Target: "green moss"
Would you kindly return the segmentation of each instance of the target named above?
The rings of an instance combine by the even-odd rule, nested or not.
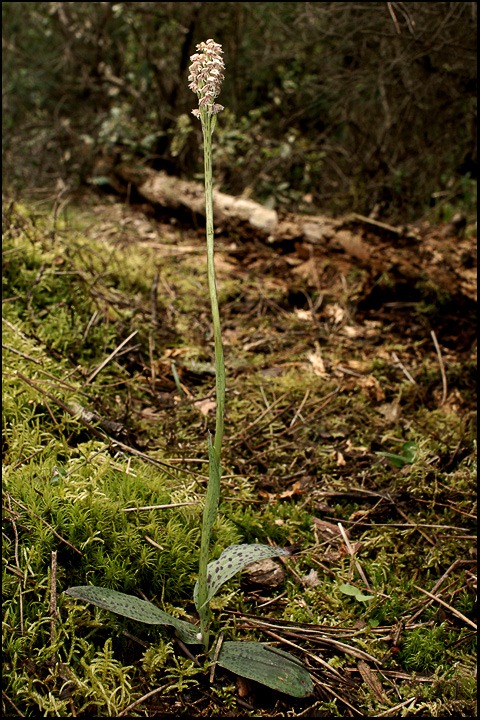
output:
[[[417,672],[432,672],[445,661],[445,635],[446,629],[443,624],[433,628],[426,628],[426,627],[414,629],[405,633],[400,654],[400,659],[407,670],[414,670]]]

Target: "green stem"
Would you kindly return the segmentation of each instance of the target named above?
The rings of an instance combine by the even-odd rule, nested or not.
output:
[[[213,324],[215,351],[216,381],[216,424],[214,446],[218,464],[220,459],[224,428],[225,388],[225,372],[220,319],[216,287],[214,259],[214,236],[213,213],[213,201],[212,196],[213,192],[211,139],[212,135],[212,117],[206,114],[206,120],[202,125],[204,140],[204,159],[205,181],[206,215],[207,265],[208,280]]]
[[[212,170],[212,145],[211,138],[216,118],[203,109],[201,117],[204,142],[204,155],[207,253],[207,273],[213,323],[215,350],[216,384],[216,424],[214,442],[209,439],[209,480],[206,496],[203,517],[198,580],[198,610],[200,618],[200,628],[205,651],[208,651],[210,609],[207,601],[207,570],[209,547],[212,528],[219,502],[221,470],[220,459],[224,428],[225,386],[225,369],[221,333],[221,329],[215,278],[214,255],[213,201],[212,196],[213,187]]]

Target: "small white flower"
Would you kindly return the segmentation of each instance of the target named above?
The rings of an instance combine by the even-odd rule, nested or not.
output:
[[[202,641],[202,633],[200,632],[196,634],[196,639],[200,641]]]

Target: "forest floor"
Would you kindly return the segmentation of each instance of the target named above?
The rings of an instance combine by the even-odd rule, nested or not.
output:
[[[204,230],[179,220],[153,217],[130,205],[87,196],[62,208],[42,201],[4,202],[3,281],[3,601],[3,715],[8,716],[161,717],[476,716],[476,299],[472,290],[476,273],[476,236],[449,236],[440,228],[424,226],[415,238],[394,236],[375,226],[360,229],[366,259],[341,244],[334,248],[221,234],[216,236],[216,267],[227,376],[227,394],[221,502],[210,553],[213,559],[230,543],[269,542],[289,549],[293,555],[232,578],[213,602],[213,630],[229,639],[260,639],[297,656],[312,675],[315,695],[299,700],[216,668],[214,679],[166,627],[138,624],[63,594],[72,585],[96,584],[143,596],[171,614],[198,622],[192,598],[197,569],[201,508],[207,480],[207,432],[215,424],[215,383]],[[432,267],[457,269],[432,277]]]

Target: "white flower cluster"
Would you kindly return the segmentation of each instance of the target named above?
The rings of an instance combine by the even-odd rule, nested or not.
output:
[[[198,53],[191,56],[192,64],[189,69],[189,88],[198,95],[199,101],[199,106],[207,108],[209,114],[215,115],[225,108],[219,104],[215,104],[215,98],[220,94],[221,84],[224,78],[222,71],[225,67],[221,54],[223,51],[220,44],[215,43],[213,39],[210,39],[205,42],[201,42],[197,46]],[[200,118],[200,109],[195,109],[191,111],[196,117]]]

